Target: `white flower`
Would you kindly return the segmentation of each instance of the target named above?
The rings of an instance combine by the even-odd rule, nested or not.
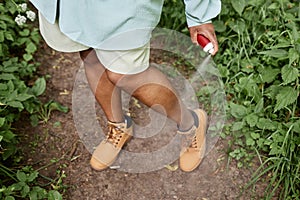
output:
[[[15,22],[20,26],[21,26],[26,23],[26,17],[19,14],[18,14],[16,18],[15,17]]]
[[[31,20],[32,21],[34,21],[36,17],[36,16],[35,12],[31,11],[26,11],[27,18]]]
[[[19,6],[24,13],[27,9],[27,4],[25,3],[21,3],[23,4],[19,4]]]

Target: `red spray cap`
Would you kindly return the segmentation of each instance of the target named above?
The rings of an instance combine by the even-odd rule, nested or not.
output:
[[[211,54],[212,52],[213,54],[214,49],[213,44],[204,36],[199,34],[198,36],[197,34],[197,38],[198,44],[204,49],[202,50]]]

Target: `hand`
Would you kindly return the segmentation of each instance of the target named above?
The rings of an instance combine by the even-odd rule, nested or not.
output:
[[[198,44],[197,40],[197,36],[198,34],[202,34],[204,36],[209,40],[211,41],[214,47],[214,52],[211,54],[214,55],[217,53],[218,49],[218,43],[214,28],[213,24],[211,23],[206,23],[208,24],[204,24],[196,26],[189,27],[190,36],[193,43]]]

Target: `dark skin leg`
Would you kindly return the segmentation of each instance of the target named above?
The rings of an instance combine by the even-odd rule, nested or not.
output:
[[[193,125],[194,120],[190,112],[181,101],[165,75],[155,68],[154,67],[150,67],[146,70],[140,73],[132,75],[127,75],[115,73],[105,69],[98,59],[94,50],[88,50],[80,52],[80,56],[84,63],[87,78],[91,88],[98,102],[102,108],[109,121],[120,122],[124,120],[122,109],[121,94],[120,89],[122,89],[149,107],[161,113],[166,115],[177,123],[181,130],[187,130]]]
[[[106,72],[109,80],[122,89],[133,96],[146,105],[161,113],[166,115],[177,123],[181,130],[186,130],[190,128],[194,123],[194,119],[191,114],[191,113],[180,100],[175,90],[171,85],[169,81],[165,75],[157,69],[153,67],[149,67],[148,69],[140,73],[132,75],[128,75],[118,74],[107,70]]]
[[[86,76],[91,89],[95,96],[97,101],[100,105],[108,120],[112,122],[123,122],[124,119],[121,102],[121,90],[117,87],[109,80],[105,71],[106,70],[103,66],[99,61],[94,50],[90,48],[89,50],[81,51],[80,56],[84,64]]]

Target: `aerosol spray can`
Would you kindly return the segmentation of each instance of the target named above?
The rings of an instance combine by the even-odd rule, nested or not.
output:
[[[198,35],[197,36],[197,40],[199,44],[203,49],[203,51],[207,52],[211,54],[214,52],[214,47],[212,43],[204,36],[200,34]]]

